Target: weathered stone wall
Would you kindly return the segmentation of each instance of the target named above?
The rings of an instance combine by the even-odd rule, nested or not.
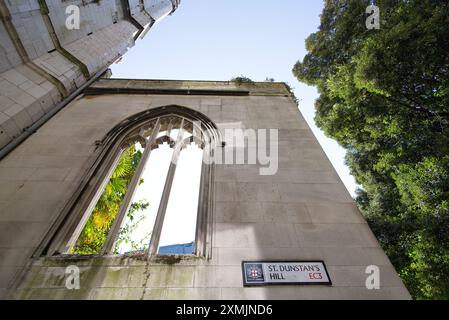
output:
[[[230,82],[140,81],[107,79],[98,81],[88,92],[94,93],[97,89],[170,89],[249,90],[249,96],[211,96],[155,94],[116,94],[88,95],[77,99],[60,112],[27,140],[0,162],[0,286],[4,297],[10,284],[20,284],[8,298],[21,299],[121,299],[369,299],[408,299],[409,295],[305,121],[282,84],[253,84],[239,86]],[[94,156],[95,141],[100,140],[117,124],[125,118],[142,111],[170,104],[178,104],[201,112],[218,124],[224,124],[228,127],[279,129],[279,170],[275,176],[260,176],[258,165],[217,165],[215,172],[215,201],[212,259],[170,257],[150,262],[136,258],[117,256],[81,259],[77,258],[30,258],[77,187]],[[324,260],[332,281],[332,286],[276,286],[252,288],[243,288],[241,263],[245,260]],[[65,267],[69,265],[77,265],[81,270],[80,290],[66,290]],[[367,290],[365,268],[369,265],[378,265],[381,271],[381,290]]]
[[[112,63],[126,52],[128,48],[133,46],[135,37],[152,26],[154,20],[150,15],[158,15],[162,5],[164,12],[175,10],[179,1],[155,0],[147,9],[138,1],[132,0],[128,1],[130,9],[124,8],[121,0],[82,1],[78,0],[7,0],[0,3],[0,149],[17,137],[29,127],[97,73]],[[71,30],[66,28],[66,21],[70,13],[66,13],[66,8],[70,5],[77,5],[80,10],[80,28]]]

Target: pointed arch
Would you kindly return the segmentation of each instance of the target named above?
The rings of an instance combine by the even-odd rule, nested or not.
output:
[[[125,119],[113,127],[101,141],[97,141],[96,157],[94,162],[74,196],[53,228],[54,232],[42,246],[39,255],[53,256],[60,254],[70,254],[75,244],[114,171],[121,156],[126,149],[138,143],[143,147],[143,153],[125,193],[117,214],[108,233],[107,238],[99,254],[111,254],[124,218],[130,207],[132,198],[140,179],[150,154],[161,143],[168,143],[173,150],[173,156],[158,211],[150,243],[146,253],[150,257],[156,255],[168,199],[179,153],[189,144],[193,143],[199,146],[203,151],[203,160],[201,172],[195,239],[195,255],[210,258],[211,254],[213,207],[214,181],[214,163],[213,159],[216,148],[222,145],[220,133],[213,121],[203,114],[199,112],[183,106],[175,105],[167,105],[138,113]],[[172,130],[178,130],[176,140],[170,134]]]

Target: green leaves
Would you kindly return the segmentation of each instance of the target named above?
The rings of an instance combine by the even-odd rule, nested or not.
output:
[[[133,235],[143,221],[146,220],[147,216],[143,214],[139,214],[146,210],[150,204],[146,200],[141,200],[138,202],[132,203],[129,211],[127,214],[127,218],[125,225],[121,229],[119,233],[118,238],[114,250],[114,254],[120,254],[119,249],[122,243],[129,245],[130,251],[135,252],[142,251],[147,249],[152,232],[147,232],[138,242],[134,239]]]
[[[300,81],[317,86],[320,96],[316,103],[316,123],[329,136],[335,139],[348,151],[346,160],[357,182],[364,188],[358,191],[357,201],[371,227],[412,294],[416,298],[449,298],[449,122],[449,45],[449,2],[440,0],[378,0],[382,21],[380,30],[367,30],[364,23],[366,7],[370,1],[348,0],[338,1],[326,0],[319,31],[310,35],[306,42],[308,54],[294,66],[293,72]]]
[[[120,205],[124,197],[130,182],[142,155],[141,151],[137,151],[134,145],[123,152],[115,169],[111,177],[84,228],[73,250],[72,254],[99,254],[107,238],[108,233],[120,208]],[[133,211],[142,210],[146,208],[144,203],[132,204]]]
[[[241,85],[246,83],[249,84],[253,84],[254,82],[253,80],[245,76],[241,75],[236,77],[235,77],[230,80],[231,82],[235,82],[237,85]]]

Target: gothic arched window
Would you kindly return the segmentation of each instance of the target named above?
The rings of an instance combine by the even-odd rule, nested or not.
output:
[[[102,141],[98,141],[97,157],[78,193],[73,198],[65,213],[55,225],[53,235],[41,253],[51,256],[59,254],[102,255],[132,253],[153,255],[162,254],[195,254],[201,256],[210,257],[213,189],[213,159],[215,147],[219,141],[218,131],[213,123],[202,114],[184,107],[174,106],[167,106],[144,112],[124,120],[112,130]]]

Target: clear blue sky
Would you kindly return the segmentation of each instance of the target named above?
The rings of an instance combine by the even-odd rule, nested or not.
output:
[[[316,89],[300,84],[294,77],[291,70],[295,62],[303,58],[306,53],[304,41],[310,33],[315,32],[319,25],[319,18],[323,5],[320,0],[183,0],[177,11],[161,21],[151,29],[143,40],[138,40],[135,46],[124,57],[120,63],[112,66],[113,77],[118,78],[215,80],[230,80],[233,76],[244,75],[255,81],[263,81],[267,76],[278,81],[288,82],[294,89],[296,95],[300,100],[300,109],[347,188],[353,194],[356,187],[354,180],[349,174],[349,170],[344,164],[344,150],[333,141],[325,137],[314,123],[314,102],[317,97]]]

